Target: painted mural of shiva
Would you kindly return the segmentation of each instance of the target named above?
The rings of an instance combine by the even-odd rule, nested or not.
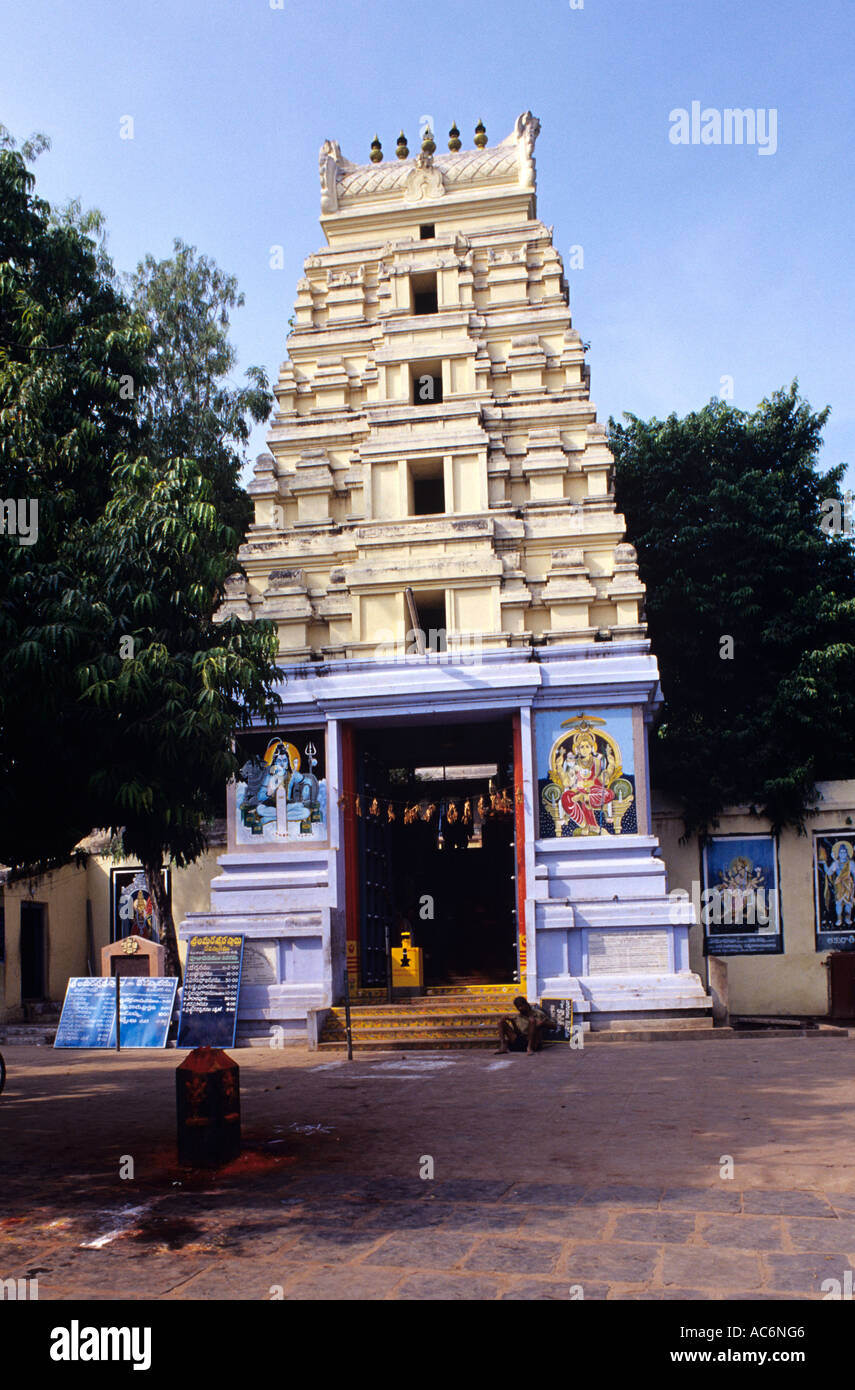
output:
[[[300,831],[319,816],[319,782],[312,770],[315,765],[315,748],[310,744],[305,748],[310,772],[302,772],[300,754],[294,745],[277,737],[271,740],[261,758],[249,759],[240,769],[240,777],[247,785],[240,808],[242,823],[256,833],[262,832],[267,824],[276,823],[278,833],[287,834],[288,824],[295,824]]]
[[[850,846],[846,841],[840,840],[832,846],[832,861],[828,863],[824,851],[820,850],[820,858],[825,876],[825,899],[826,909],[830,907],[832,897],[834,902],[835,924],[838,929],[844,926],[851,927],[855,894],[855,884]]]

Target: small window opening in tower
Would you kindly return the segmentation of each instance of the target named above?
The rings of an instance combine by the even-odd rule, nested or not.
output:
[[[442,365],[440,361],[434,360],[415,363],[411,365],[412,395],[412,403],[417,406],[427,406],[443,402]]]
[[[421,240],[429,240],[435,238],[435,224],[421,224],[419,227],[419,235]]]
[[[415,591],[414,598],[419,628],[423,636],[424,646],[427,653],[447,652],[446,597],[444,590],[436,591]],[[407,632],[407,651],[415,652],[417,648],[415,629],[412,628],[409,610],[405,603],[405,625]]]
[[[421,315],[436,314],[438,310],[437,272],[430,272],[411,276],[412,309],[414,314]]]
[[[409,489],[410,515],[423,516],[442,514],[446,511],[443,462],[441,458],[412,462],[409,466]]]

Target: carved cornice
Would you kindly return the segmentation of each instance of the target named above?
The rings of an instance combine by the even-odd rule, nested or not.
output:
[[[362,165],[355,164],[343,158],[337,142],[326,141],[320,150],[321,212],[327,214],[346,211],[362,200],[388,199],[399,195],[404,202],[431,201],[448,192],[461,192],[468,186],[507,184],[517,188],[534,190],[536,177],[534,148],[541,124],[529,111],[519,116],[510,135],[497,146],[434,156],[423,153],[412,159]]]

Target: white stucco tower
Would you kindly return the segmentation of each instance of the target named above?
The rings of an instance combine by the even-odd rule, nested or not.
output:
[[[283,669],[281,725],[247,734],[243,778],[229,799],[229,847],[213,885],[211,914],[190,916],[181,931],[242,931],[254,948],[241,996],[241,1028],[304,1037],[307,1011],[340,1002],[346,969],[355,997],[367,998],[385,979],[386,946],[409,924],[426,961],[426,987],[451,990],[461,979],[521,985],[529,997],[573,998],[577,1017],[593,1026],[706,1017],[710,1002],[688,964],[689,908],[672,908],[650,821],[647,728],[659,697],[657,666],[645,637],[635,553],[614,506],[611,456],[592,402],[582,342],[571,321],[561,258],[536,210],[534,149],[540,122],[525,112],[507,138],[491,148],[480,125],[468,151],[452,126],[448,153],[438,154],[430,131],[413,158],[401,137],[394,157],[385,160],[376,140],[366,165],[350,163],[330,140],[320,152],[321,223],[328,245],[305,261],[269,439],[250,486],[256,514],[240,556],[246,576],[230,581],[226,611],[277,623]],[[426,898],[438,904],[434,919],[415,909]]]

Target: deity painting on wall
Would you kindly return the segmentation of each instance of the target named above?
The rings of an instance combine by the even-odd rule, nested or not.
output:
[[[855,835],[851,832],[831,831],[814,835],[814,863],[816,922],[816,950],[855,950],[855,881]]]
[[[110,938],[112,942],[134,935],[162,944],[162,933],[157,913],[144,871],[141,867],[129,869],[111,869],[111,907]],[[163,874],[167,897],[170,892],[170,869],[164,868]]]
[[[781,922],[776,841],[772,835],[725,836],[710,836],[703,849],[704,890],[700,910],[707,955],[779,953],[782,949]]]
[[[626,710],[613,710],[596,715],[581,713],[568,717],[559,713],[537,712],[535,724],[538,753],[540,828],[540,838],[554,838],[637,833],[636,793],[632,747],[631,715]]]
[[[269,843],[324,841],[327,837],[327,797],[323,730],[308,730],[244,735],[239,741],[238,753],[241,763],[235,798],[235,844],[242,845]]]

